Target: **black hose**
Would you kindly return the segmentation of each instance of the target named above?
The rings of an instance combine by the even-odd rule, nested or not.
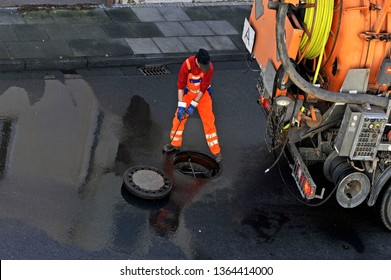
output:
[[[303,78],[295,69],[291,61],[287,51],[285,39],[285,22],[289,7],[289,4],[280,3],[278,8],[276,22],[276,37],[278,54],[285,69],[293,83],[297,85],[302,90],[308,94],[313,94],[316,98],[327,101],[337,103],[370,104],[385,108],[387,108],[389,102],[388,98],[365,94],[351,94],[328,91],[314,86]]]

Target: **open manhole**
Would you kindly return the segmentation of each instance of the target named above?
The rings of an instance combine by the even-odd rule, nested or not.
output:
[[[165,65],[146,65],[138,68],[143,75],[148,76],[152,76],[170,74],[170,72]]]
[[[149,199],[159,199],[164,197],[168,195],[172,188],[172,183],[169,177],[162,171],[156,168],[147,166],[140,166],[138,167],[132,167],[127,169],[124,173],[123,177],[125,186],[128,191],[137,196],[142,198]]]
[[[172,159],[173,160],[173,164],[176,170],[188,176],[195,178],[213,178],[220,175],[220,166],[215,160],[215,159],[208,155],[199,152],[191,151],[183,151],[175,154]]]

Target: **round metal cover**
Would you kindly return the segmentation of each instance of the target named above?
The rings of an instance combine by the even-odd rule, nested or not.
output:
[[[156,168],[147,166],[141,166],[137,167],[132,167],[127,169],[124,173],[123,177],[125,186],[128,191],[137,196],[146,199],[159,199],[164,197],[168,195],[172,188],[172,183],[169,177],[162,171]]]

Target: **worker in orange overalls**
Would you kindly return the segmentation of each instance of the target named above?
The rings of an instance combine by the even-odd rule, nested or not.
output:
[[[221,152],[215,125],[215,117],[212,109],[211,88],[211,81],[214,70],[212,62],[211,64],[209,53],[204,49],[199,49],[196,55],[187,58],[181,67],[178,77],[178,106],[172,123],[172,127],[170,135],[171,143],[165,145],[162,149],[166,152],[171,152],[180,149],[182,142],[182,138],[186,122],[188,116],[193,114],[194,110],[197,108],[203,124],[206,140],[211,152],[215,157],[216,162],[220,162],[222,158]]]

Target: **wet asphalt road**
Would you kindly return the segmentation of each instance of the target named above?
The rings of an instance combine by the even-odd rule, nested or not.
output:
[[[176,107],[176,76],[179,65],[168,65],[173,74],[143,77],[136,68],[82,70],[72,73],[51,72],[3,73],[0,77],[0,127],[2,131],[0,149],[0,259],[391,259],[391,234],[384,229],[373,210],[364,206],[349,210],[340,208],[333,200],[320,207],[313,208],[300,205],[285,190],[276,168],[264,176],[264,172],[274,161],[267,151],[263,142],[264,117],[256,102],[258,95],[255,88],[257,73],[250,71],[244,72],[240,62],[230,63],[216,63],[216,72],[213,83],[216,123],[224,157],[221,175],[212,179],[195,179],[184,175],[173,169],[171,158],[162,154],[161,148],[168,140],[172,117]],[[173,188],[170,196],[159,201],[147,201],[134,197],[122,185],[122,175],[127,168],[141,165],[153,166],[164,170],[173,179]],[[184,149],[209,153],[203,134],[200,119],[196,114],[188,120],[184,138]]]

